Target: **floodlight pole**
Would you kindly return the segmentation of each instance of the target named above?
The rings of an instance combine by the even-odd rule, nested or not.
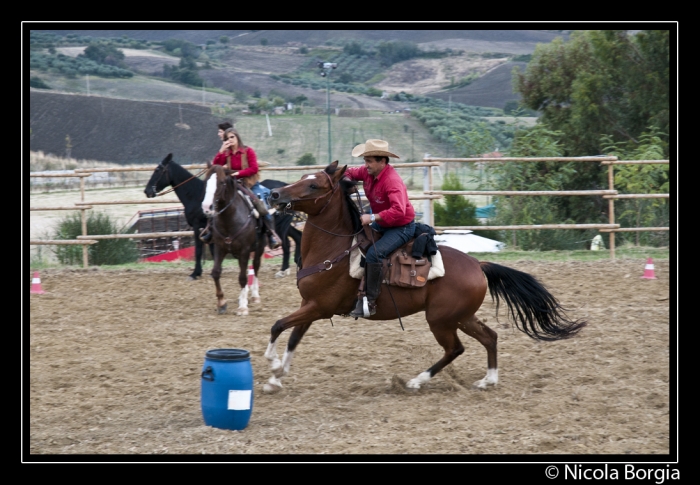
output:
[[[324,62],[320,61],[318,63],[318,67],[322,69],[321,76],[325,77],[327,82],[327,107],[328,129],[328,163],[330,164],[332,161],[331,129],[330,96],[330,82],[329,78],[331,70],[337,68],[337,63]]]
[[[327,107],[328,129],[328,164],[332,163],[331,140],[331,127],[330,104],[329,77],[330,71],[326,69],[327,91]]]

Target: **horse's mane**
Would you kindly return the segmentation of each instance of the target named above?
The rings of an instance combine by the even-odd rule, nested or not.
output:
[[[192,201],[193,203],[200,203],[204,193],[204,181],[195,176],[192,180],[181,186],[181,191],[185,200],[180,199],[183,205],[187,205],[186,202]],[[188,179],[194,175],[173,160],[168,163],[168,169],[170,170],[171,180],[177,181],[174,185]]]
[[[339,182],[339,183],[344,195],[349,214],[350,214],[353,226],[353,232],[358,232],[362,227],[360,216],[360,212],[356,204],[352,198],[352,194],[357,192],[356,187],[359,183],[344,177]],[[336,171],[332,166],[326,167],[326,172],[332,175]]]

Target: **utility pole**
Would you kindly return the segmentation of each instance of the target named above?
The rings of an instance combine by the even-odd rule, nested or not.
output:
[[[330,83],[329,79],[330,71],[337,68],[337,63],[323,62],[319,60],[318,66],[321,70],[321,76],[326,78],[327,84],[327,106],[328,128],[328,163],[330,164],[332,161],[331,138],[331,132],[330,109]]]

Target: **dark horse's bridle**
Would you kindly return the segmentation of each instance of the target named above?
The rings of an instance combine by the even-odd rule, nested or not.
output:
[[[170,179],[169,172],[166,168],[161,162],[155,170],[160,172],[157,179],[154,182],[153,186],[154,197],[162,196],[173,191],[177,188],[183,185],[193,179],[198,177],[204,173],[208,169],[204,169],[197,174],[194,175],[177,185],[172,187],[171,188],[160,193],[157,193],[157,187],[158,183],[165,172],[166,178],[166,186],[173,184]]]

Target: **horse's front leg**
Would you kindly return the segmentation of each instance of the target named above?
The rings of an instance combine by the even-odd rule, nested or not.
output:
[[[258,274],[261,263],[261,259],[262,253],[252,253],[251,255],[253,263],[253,273],[252,278],[248,277],[248,285],[250,292],[250,303],[260,303],[261,301],[259,290],[259,285]]]
[[[241,289],[239,295],[239,305],[236,314],[240,316],[246,316],[249,314],[248,305],[248,293],[249,289],[247,285],[248,276],[247,275],[247,264],[248,260],[247,255],[238,257],[239,267],[239,275],[238,277],[239,285]]]
[[[214,264],[211,275],[215,282],[217,302],[217,310],[219,314],[224,314],[227,309],[227,302],[224,296],[220,283],[220,278],[222,271],[222,264],[225,254],[218,246],[215,246],[214,251]]]
[[[323,318],[323,314],[318,310],[315,304],[303,301],[301,308],[292,314],[276,322],[271,329],[271,337],[268,346],[264,355],[271,363],[272,375],[268,381],[263,387],[263,391],[269,393],[278,391],[282,388],[281,377],[288,375],[295,350],[308,329],[314,321]],[[282,359],[280,360],[276,350],[277,339],[282,332],[290,327],[294,327]]]

